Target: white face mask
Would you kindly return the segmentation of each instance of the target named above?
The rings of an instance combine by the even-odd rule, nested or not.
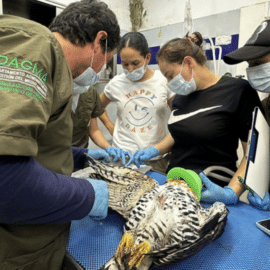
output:
[[[87,92],[90,86],[82,86],[74,82],[73,83],[73,95],[75,95],[79,94],[79,95]]]
[[[251,86],[256,90],[261,92],[270,93],[270,79],[269,81],[270,73],[270,63],[266,63],[258,66],[252,67],[246,69],[247,75],[248,80]]]
[[[75,114],[76,111],[76,107],[77,108],[80,95],[78,93],[77,95],[73,95],[72,100],[72,110]]]
[[[187,95],[193,92],[197,89],[196,83],[193,77],[193,70],[192,73],[192,77],[190,81],[188,82],[182,77],[181,73],[183,65],[183,63],[179,74],[174,77],[171,81],[167,83],[167,85],[170,89],[170,90],[179,95]]]
[[[96,73],[92,68],[93,61],[94,55],[94,51],[93,53],[91,62],[91,66],[84,71],[83,73],[73,80],[74,82],[80,86],[90,86],[95,84],[99,81],[101,73],[104,71],[104,65],[106,69],[106,65],[107,47],[107,40],[106,38],[105,55],[105,62],[102,68],[99,73]]]
[[[127,77],[128,78],[132,81],[137,81],[141,79],[144,75],[146,71],[146,68],[144,68],[145,62],[144,63],[144,64],[140,67],[136,69],[131,72],[130,73],[127,69],[123,69],[124,73]]]

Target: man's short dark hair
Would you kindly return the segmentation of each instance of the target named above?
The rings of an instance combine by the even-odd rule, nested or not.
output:
[[[114,13],[108,7],[104,2],[100,2],[96,0],[85,0],[73,3],[66,7],[52,22],[49,27],[52,32],[57,32],[61,34],[64,38],[69,39],[71,43],[79,45],[83,47],[88,43],[92,43],[95,39],[98,32],[103,30],[107,32],[107,48],[109,52],[116,48],[120,39],[120,28],[116,17]],[[104,36],[104,40],[101,40],[101,46],[104,53],[105,49],[105,42],[106,38]]]

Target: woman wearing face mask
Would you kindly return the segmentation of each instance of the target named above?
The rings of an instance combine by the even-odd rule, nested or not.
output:
[[[221,188],[227,183],[213,179],[214,184],[202,173],[203,182],[207,188],[202,194],[202,201],[211,202],[217,200],[227,203],[236,203],[242,191],[237,176],[243,176],[241,168],[246,164],[243,159],[238,169],[236,168],[238,141],[240,139],[244,148],[245,148],[252,119],[252,113],[255,106],[262,107],[256,91],[249,84],[246,80],[239,79],[222,76],[218,76],[209,71],[205,64],[207,59],[202,49],[188,40],[177,38],[166,43],[159,51],[157,55],[158,63],[161,71],[168,81],[169,88],[177,94],[173,102],[172,112],[168,122],[168,126],[170,133],[165,140],[155,146],[161,154],[165,151],[171,150],[171,157],[168,170],[174,167],[182,167],[186,169],[197,170],[203,170],[213,165],[225,167],[235,172],[228,186]]]
[[[113,146],[118,147],[129,151],[133,154],[138,150],[144,151],[145,159],[145,163],[152,166],[156,170],[160,172],[165,172],[168,164],[168,157],[167,153],[160,155],[158,151],[154,147],[150,147],[161,141],[166,135],[166,114],[169,106],[171,108],[172,101],[175,94],[168,89],[166,80],[160,72],[152,70],[147,66],[150,60],[151,56],[146,39],[141,33],[135,32],[131,32],[124,35],[121,40],[118,49],[124,73],[113,78],[106,86],[103,93],[100,96],[102,104],[104,108],[112,101],[116,102],[117,110],[117,118],[114,125],[108,118],[105,124],[107,128],[113,136]]]

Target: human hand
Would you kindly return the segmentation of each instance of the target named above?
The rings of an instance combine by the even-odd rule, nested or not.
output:
[[[89,216],[93,217],[93,219],[98,219],[96,220],[104,219],[106,218],[108,211],[108,207],[109,193],[106,182],[101,180],[97,180],[88,178],[86,180],[90,182],[92,185],[94,189],[95,193],[95,199],[94,204],[89,214]]]
[[[133,156],[129,161],[127,164],[128,167],[133,161],[138,168],[140,167],[140,165],[146,164],[142,161],[147,161],[159,155],[159,150],[157,148],[153,147],[148,147],[150,148],[139,150],[137,150],[135,154]]]
[[[262,199],[255,193],[251,194],[253,193],[249,192],[247,198],[249,202],[252,206],[261,210],[268,211],[270,211],[270,197],[268,192],[266,192],[264,198]]]
[[[127,154],[130,160],[132,158],[132,154],[128,151],[124,151],[123,149],[119,148],[111,147],[107,147],[106,150],[106,152],[110,155],[114,157],[113,162],[116,162],[120,157],[122,160],[123,165],[126,165],[126,156]]]
[[[105,150],[101,149],[88,149],[88,155],[95,159],[106,162],[107,164],[110,160],[110,156]]]
[[[201,195],[201,201],[211,203],[218,201],[222,202],[226,204],[233,204],[237,203],[238,199],[235,192],[234,191],[231,187],[227,186],[223,188],[215,184],[209,180],[207,176],[203,173],[198,174],[201,178],[203,182],[206,187],[207,188],[203,187]]]

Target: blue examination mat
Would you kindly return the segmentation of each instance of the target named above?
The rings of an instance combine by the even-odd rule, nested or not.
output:
[[[256,221],[270,218],[270,212],[259,211],[247,204],[239,202],[235,205],[227,206],[230,212],[224,233],[217,239],[190,258],[154,269],[163,270],[189,269],[216,270],[232,269],[243,270],[252,270],[256,269],[265,270],[270,270],[270,236],[265,233],[256,227]],[[99,221],[87,217],[81,220],[72,222],[71,227],[69,243],[67,249],[76,261],[87,270],[97,270],[109,259],[113,256],[122,237],[125,220],[122,216],[113,210],[109,210],[107,218]],[[148,172],[147,175],[155,179],[162,185],[165,181],[167,176],[154,172]],[[205,207],[211,206],[203,203]]]

